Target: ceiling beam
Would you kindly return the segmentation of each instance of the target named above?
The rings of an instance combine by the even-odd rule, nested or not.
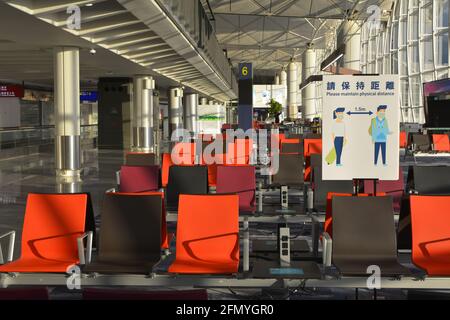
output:
[[[341,15],[313,15],[315,14],[309,15],[310,14],[298,16],[292,15],[284,15],[266,14],[234,13],[215,13],[215,16],[221,17],[232,16],[237,16],[260,17],[267,17],[280,18],[301,19],[319,19],[338,20],[342,20],[343,16]]]

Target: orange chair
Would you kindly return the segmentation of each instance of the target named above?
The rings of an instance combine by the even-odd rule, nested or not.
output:
[[[447,210],[450,206],[450,196],[421,196],[411,195],[410,200],[412,235],[412,260],[415,265],[424,270],[431,276],[450,276],[450,217]]]
[[[310,179],[311,169],[310,162],[310,158],[312,154],[322,154],[322,139],[304,139],[304,148],[303,153],[304,151],[305,166],[304,177],[304,181],[309,181]]]
[[[400,131],[400,148],[401,148],[405,149],[407,146],[407,135],[405,131]]]
[[[161,178],[162,186],[165,187],[167,186],[169,177],[169,170],[170,168],[173,164],[172,160],[171,155],[170,153],[166,153],[162,154],[162,161]]]
[[[130,193],[116,192],[112,194],[119,195],[160,195],[162,199],[161,225],[161,248],[164,249],[169,249],[170,245],[170,242],[173,237],[173,234],[169,234],[167,231],[166,212],[164,198],[164,193],[162,192],[150,192]]]
[[[19,259],[9,263],[0,266],[0,272],[66,273],[69,266],[78,264],[79,260],[77,240],[85,231],[85,225],[88,200],[88,194],[38,194],[30,193],[27,198],[25,216],[22,234],[21,249],[21,255]]]
[[[433,142],[434,150],[440,152],[450,152],[450,143],[449,136],[446,134],[432,134],[432,138]]]
[[[239,195],[180,195],[179,202],[178,221],[176,239],[176,259],[168,270],[171,273],[198,274],[228,274],[237,273],[239,265]]]
[[[345,196],[346,197],[353,196],[352,194],[346,193],[336,193],[330,192],[327,194],[326,215],[324,226],[324,231],[327,232],[332,238],[332,198],[336,196],[341,197]],[[358,194],[358,196],[363,197],[371,196],[368,194]],[[383,193],[377,193],[377,196],[384,196],[387,194]]]

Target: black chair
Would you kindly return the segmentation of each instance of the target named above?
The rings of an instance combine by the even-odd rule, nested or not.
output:
[[[180,194],[187,194],[200,195],[208,193],[208,171],[207,166],[171,166],[169,170],[169,179],[166,191],[167,205],[167,210],[178,210],[178,200]]]
[[[92,272],[101,273],[124,273],[147,274],[151,272],[154,265],[159,262],[161,251],[161,227],[162,195],[128,195],[110,193],[105,195],[102,207],[102,213],[101,230],[99,238],[99,250],[97,260],[84,266],[84,271],[88,273]]]
[[[407,182],[409,191],[415,193],[422,195],[443,195],[450,194],[450,166],[414,166],[409,168]]]
[[[375,265],[380,267],[381,275],[386,276],[392,276],[410,274],[410,270],[398,263],[395,227],[395,223],[394,219],[392,197],[387,196],[383,197],[334,197],[332,202],[333,224],[332,260],[334,265],[338,268],[341,274],[346,275],[367,275],[367,267]]]
[[[410,143],[415,145],[414,146],[414,150],[413,151],[427,152],[431,151],[431,141],[429,136],[419,133],[411,133],[410,136]]]
[[[340,193],[353,193],[353,181],[347,180],[322,180],[322,166],[317,166],[312,168],[312,180],[314,184],[314,189],[313,206],[315,211],[321,212],[325,212],[326,208],[327,200],[327,195],[329,192]]]

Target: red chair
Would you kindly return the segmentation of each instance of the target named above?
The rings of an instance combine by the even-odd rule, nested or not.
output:
[[[165,210],[164,193],[162,192],[139,192],[135,193],[129,192],[117,192],[111,194],[120,195],[157,195],[161,196],[162,200],[161,224],[161,248],[164,249],[169,249],[170,247],[170,242],[173,238],[173,234],[168,233],[167,229],[166,208]]]
[[[377,188],[376,186],[377,193],[382,192],[393,197],[394,211],[399,213],[402,197],[403,197],[405,188],[402,169],[400,167],[399,172],[399,179],[392,181],[382,180],[384,181],[378,180],[377,183]],[[374,186],[373,181],[368,180],[364,180],[364,192],[370,194],[374,193]]]
[[[311,169],[310,162],[310,158],[312,154],[322,154],[322,139],[304,139],[304,148],[303,153],[304,151],[305,166],[304,177],[304,181],[309,181],[310,179]]]
[[[88,201],[88,194],[38,194],[30,193],[27,198],[21,245],[21,255],[19,259],[0,266],[0,272],[10,272],[65,273],[71,265],[75,265],[79,263],[78,249],[77,242],[78,238],[84,234]]]
[[[434,151],[443,152],[450,152],[450,143],[449,136],[446,134],[432,134],[433,146]]]
[[[406,149],[407,147],[407,135],[405,131],[400,131],[400,148]]]
[[[450,206],[450,196],[420,196],[412,195],[410,198],[412,234],[412,261],[418,267],[426,271],[429,276],[450,276],[450,216],[448,210]]]
[[[176,240],[176,256],[175,260],[168,270],[171,273],[196,274],[230,274],[237,273],[239,265],[239,195],[180,195],[179,202],[178,220]]]
[[[256,190],[255,171],[255,167],[246,165],[242,166],[233,166],[219,165],[217,168],[217,179],[216,194],[226,194],[235,193],[239,195],[239,210],[242,212],[256,212],[255,200]]]
[[[330,192],[327,194],[326,215],[324,226],[324,231],[327,232],[332,238],[332,201],[333,197],[349,197],[354,195],[347,193],[336,193]],[[358,196],[363,197],[371,196],[371,194],[358,194]],[[379,194],[377,191],[377,196],[385,196],[385,194],[381,192]]]
[[[119,191],[122,192],[134,193],[139,192],[157,191],[159,188],[159,166],[152,165],[154,166],[122,166],[120,172],[120,184]]]

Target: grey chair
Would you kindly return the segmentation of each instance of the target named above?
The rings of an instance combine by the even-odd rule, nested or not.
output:
[[[382,276],[406,275],[410,273],[409,269],[401,265],[398,261],[396,240],[395,223],[394,219],[392,197],[388,196],[382,197],[335,197],[332,202],[333,224],[332,259],[333,263],[343,275],[368,275],[368,266],[379,266]]]
[[[87,273],[105,273],[107,274],[116,273],[150,274],[152,270],[153,266],[160,261],[161,249],[162,197],[162,195],[129,195],[109,193],[105,195],[102,206],[101,232],[99,238],[99,250],[97,259],[94,262],[86,264],[83,271]]]

